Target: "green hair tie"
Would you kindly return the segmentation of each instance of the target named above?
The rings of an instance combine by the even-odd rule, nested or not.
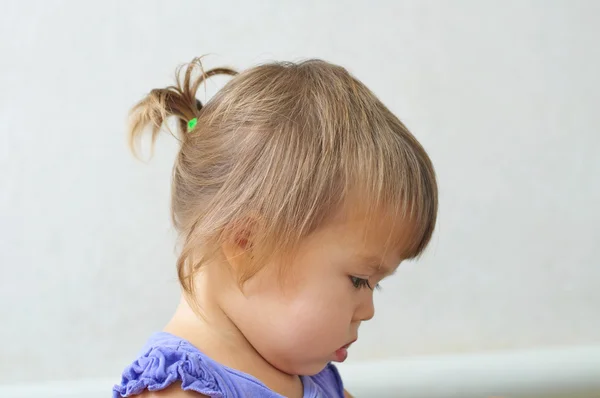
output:
[[[191,132],[195,127],[197,124],[197,118],[192,118],[194,119],[189,120],[187,124],[187,132]]]

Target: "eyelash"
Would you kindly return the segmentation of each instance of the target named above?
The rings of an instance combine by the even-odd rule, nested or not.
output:
[[[377,289],[377,290],[381,289],[380,285],[379,284],[375,285],[375,288],[371,287],[371,286],[368,279],[361,278],[354,276],[350,276],[350,278],[351,282],[356,289],[368,288],[368,289],[372,290]]]

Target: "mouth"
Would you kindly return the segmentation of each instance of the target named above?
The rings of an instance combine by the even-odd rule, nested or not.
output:
[[[339,362],[343,362],[347,359],[348,355],[348,349],[356,340],[356,339],[336,350],[335,355],[335,361]]]

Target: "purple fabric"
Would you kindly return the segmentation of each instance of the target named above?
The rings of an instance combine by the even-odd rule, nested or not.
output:
[[[113,387],[113,398],[130,397],[139,394],[145,390],[156,391],[164,389],[174,382],[179,381],[183,390],[191,390],[215,398],[243,397],[282,398],[282,396],[270,390],[256,378],[241,372],[224,366],[209,358],[187,341],[166,332],[162,332],[152,335],[137,359],[123,371],[121,382]],[[319,398],[324,397],[343,398],[343,390],[342,381],[336,368],[333,364],[329,364],[319,374],[312,376],[301,376],[304,388],[304,398]]]

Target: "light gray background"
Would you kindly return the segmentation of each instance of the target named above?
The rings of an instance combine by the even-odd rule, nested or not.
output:
[[[168,214],[170,169],[177,146],[167,135],[160,140],[154,160],[147,166],[134,160],[127,151],[124,133],[126,111],[148,90],[170,84],[175,66],[209,52],[207,66],[231,65],[240,69],[269,60],[295,60],[316,56],[343,65],[366,83],[408,126],[428,150],[438,171],[441,192],[439,225],[431,247],[421,261],[404,265],[377,296],[377,317],[362,328],[359,342],[352,349],[351,360],[417,355],[594,343],[600,343],[600,157],[600,90],[599,1],[263,1],[2,1],[0,17],[0,382],[116,376],[152,331],[162,328],[177,301],[178,287],[174,270],[174,242]],[[224,82],[218,80],[209,84],[208,96]]]

